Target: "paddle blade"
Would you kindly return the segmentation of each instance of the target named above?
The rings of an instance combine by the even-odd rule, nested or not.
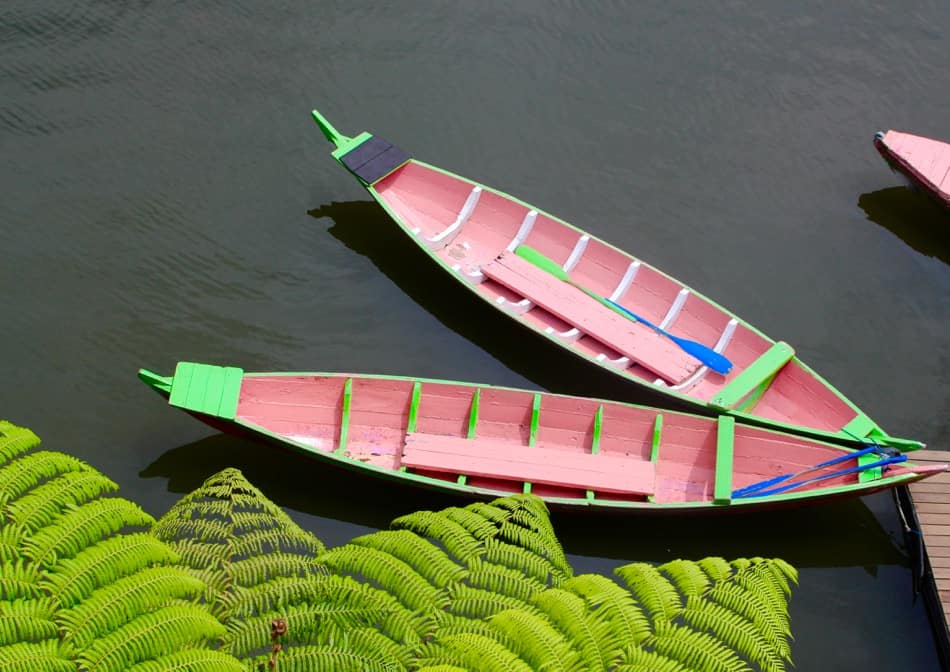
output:
[[[717,373],[724,375],[728,374],[732,368],[732,363],[727,357],[700,343],[693,341],[666,334],[672,339],[686,352],[701,362],[711,370]]]
[[[568,274],[558,263],[542,254],[538,251],[526,245],[519,245],[515,250],[515,254],[541,269],[558,278],[564,281],[571,282]]]

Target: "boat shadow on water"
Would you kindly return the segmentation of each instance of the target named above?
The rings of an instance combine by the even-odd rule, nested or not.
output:
[[[329,218],[334,222],[327,231],[350,250],[365,257],[404,293],[444,325],[492,355],[513,371],[543,388],[557,393],[617,400],[648,405],[663,405],[672,409],[696,413],[701,410],[690,404],[679,404],[668,395],[653,393],[639,385],[625,382],[614,375],[568,354],[564,349],[537,336],[459,286],[446,288],[445,271],[426,257],[425,253],[395,224],[378,203],[370,201],[334,202],[309,211],[309,215],[319,220]]]
[[[895,509],[891,493],[784,510],[692,516],[553,511],[552,523],[567,554],[630,561],[664,562],[678,558],[695,559],[713,555],[725,557],[780,557],[797,567],[862,567],[873,575],[881,565],[912,566],[899,526],[893,519]],[[471,503],[472,499],[419,489],[321,464],[302,455],[230,434],[216,434],[169,450],[139,473],[142,478],[167,478],[169,491],[183,495],[197,489],[210,475],[229,467],[240,469],[269,499],[286,509],[332,521],[385,530],[394,518],[418,510],[434,510]],[[328,532],[318,528],[310,530],[320,538]]]
[[[938,259],[946,264],[950,264],[950,212],[936,203],[925,194],[906,186],[895,186],[863,194],[858,198],[858,205],[865,213],[868,219],[888,230],[914,249],[922,254]]]

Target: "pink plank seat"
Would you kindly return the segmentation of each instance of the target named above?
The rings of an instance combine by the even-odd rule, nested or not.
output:
[[[596,302],[579,289],[555,277],[513,253],[506,252],[480,269],[485,276],[524,296],[542,308],[672,383],[676,384],[686,379],[700,367],[700,363],[668,339],[642,324],[627,318]]]
[[[514,445],[509,441],[457,437],[410,432],[406,437],[401,464],[407,467],[449,473],[583,489],[609,493],[652,495],[654,491],[655,473],[654,463],[640,459],[602,453],[596,454],[546,449],[539,445],[531,447]]]

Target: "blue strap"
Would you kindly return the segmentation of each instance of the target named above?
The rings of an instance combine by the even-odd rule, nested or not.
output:
[[[753,496],[760,497],[773,495],[788,491],[814,482],[840,476],[846,475],[880,467],[885,467],[890,464],[907,461],[907,455],[895,455],[875,462],[822,475],[776,488],[765,490],[756,491]]]
[[[857,458],[880,450],[879,446],[869,446],[869,447],[837,457],[827,461],[790,474],[786,474],[766,480],[758,482],[736,490],[732,494],[732,498],[738,498],[750,495],[758,491],[807,473],[816,470],[837,464],[848,460]]]

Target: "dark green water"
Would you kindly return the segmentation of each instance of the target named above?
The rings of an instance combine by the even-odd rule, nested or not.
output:
[[[905,189],[872,148],[873,132],[893,128],[950,140],[950,4],[943,0],[895,2],[726,2],[701,8],[698,3],[637,2],[400,3],[200,1],[181,3],[4,1],[0,15],[0,416],[35,429],[48,448],[74,452],[117,480],[123,493],[157,515],[219,468],[235,466],[330,545],[341,543],[411,509],[457,503],[323,470],[302,459],[222,436],[166,406],[134,377],[139,366],[170,373],[179,358],[235,365],[251,370],[344,370],[427,376],[641,400],[565,355],[543,346],[468,296],[421,257],[350,177],[335,165],[308,111],[317,106],[347,135],[370,129],[426,160],[532,202],[661,267],[797,349],[800,356],[894,434],[916,436],[938,450],[950,446],[950,216]],[[934,670],[938,666],[926,613],[912,591],[912,563],[890,494],[775,515],[694,520],[555,515],[555,523],[577,571],[605,571],[626,561],[710,556],[781,556],[802,570],[793,598],[793,658],[799,670]]]

